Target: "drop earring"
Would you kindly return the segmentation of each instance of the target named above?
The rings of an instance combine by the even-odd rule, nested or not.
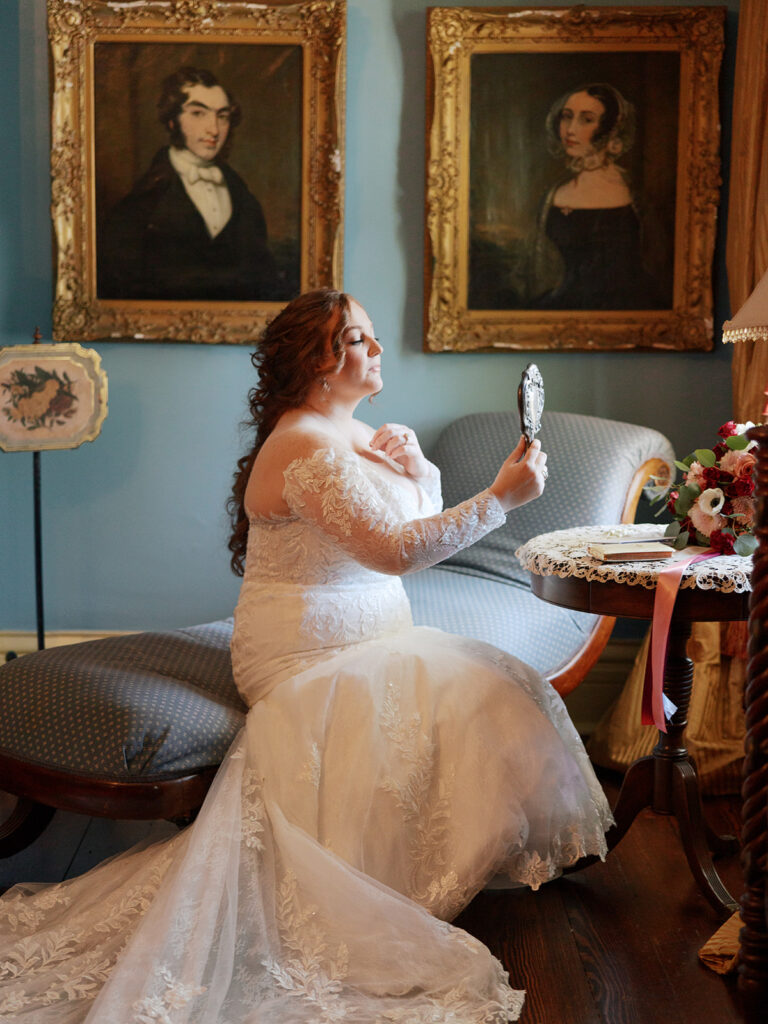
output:
[[[326,399],[330,396],[331,388],[326,377],[322,376],[320,380],[321,385],[322,397]]]

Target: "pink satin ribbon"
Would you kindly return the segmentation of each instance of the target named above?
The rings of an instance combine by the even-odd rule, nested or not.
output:
[[[703,553],[680,560],[666,566],[659,571],[655,595],[649,655],[647,660],[642,699],[641,721],[643,725],[654,724],[661,732],[667,732],[663,695],[664,672],[671,619],[677,594],[684,572],[689,565],[718,556],[719,552],[711,549]]]

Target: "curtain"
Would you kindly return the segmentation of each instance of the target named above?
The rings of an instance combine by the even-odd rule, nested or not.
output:
[[[768,3],[764,0],[741,0],[740,8],[732,123],[732,136],[726,259],[732,315],[741,307],[768,266]],[[768,382],[768,344],[747,342],[733,345],[732,378],[734,416],[737,421],[762,421],[763,392]]]

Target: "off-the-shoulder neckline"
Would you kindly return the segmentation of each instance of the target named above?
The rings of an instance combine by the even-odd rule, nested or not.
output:
[[[378,484],[389,491],[390,496],[399,497],[408,493],[421,506],[420,485],[405,475],[401,478],[407,482],[407,489],[399,485],[394,479],[391,481],[375,470],[374,463],[345,448],[330,445],[317,449],[308,456],[298,456],[289,462],[283,471],[284,477],[297,463],[310,462],[319,458],[324,459],[328,456],[340,458],[345,464],[364,475],[365,479]],[[294,513],[262,515],[247,511],[248,521],[276,525],[295,520],[298,518]],[[371,467],[366,474],[366,466]]]

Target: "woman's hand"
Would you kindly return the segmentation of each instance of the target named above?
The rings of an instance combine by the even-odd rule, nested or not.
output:
[[[405,425],[388,423],[378,428],[369,442],[371,450],[382,452],[395,462],[402,466],[408,475],[415,479],[423,478],[430,475],[431,470],[430,464],[421,451],[419,443],[414,431]]]
[[[535,439],[526,451],[525,446],[525,438],[522,436],[516,447],[503,464],[490,488],[497,498],[505,512],[522,505],[540,496],[544,489],[547,473],[546,465],[547,455],[541,451],[541,443]]]

